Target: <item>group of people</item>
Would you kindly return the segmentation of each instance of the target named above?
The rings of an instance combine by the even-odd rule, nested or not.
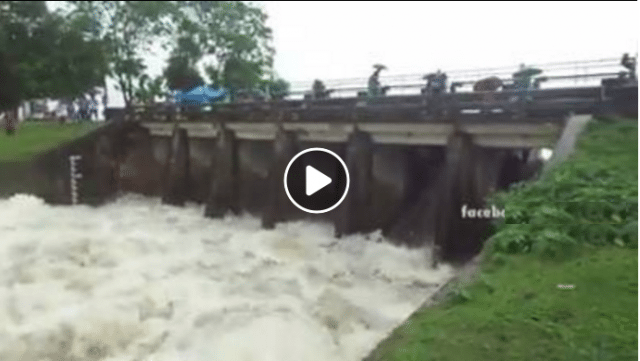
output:
[[[93,120],[98,118],[98,103],[95,99],[95,95],[88,98],[83,96],[76,101],[61,101],[56,113],[58,119],[62,122],[66,121],[68,119],[73,121],[84,120]]]
[[[502,87],[506,89],[511,88],[518,90],[527,91],[533,88],[539,88],[540,82],[545,80],[545,78],[534,78],[543,72],[542,70],[526,66],[522,63],[519,70],[513,74],[513,83],[509,85],[505,85],[499,78],[495,77],[485,78],[474,84],[474,91],[495,91]],[[437,96],[446,92],[448,84],[447,82],[448,78],[446,73],[442,72],[440,69],[435,72],[426,75],[422,78],[427,81],[426,86],[420,91],[424,95]],[[360,95],[366,95],[372,97],[385,95],[390,86],[381,86],[379,75],[381,71],[386,69],[385,65],[375,64],[373,73],[369,78],[367,92],[361,92]],[[451,86],[451,92],[455,92],[455,88],[461,83],[453,83]]]
[[[520,64],[519,68],[512,76],[512,80],[506,82],[495,76],[482,79],[473,84],[473,92],[484,92],[484,101],[492,101],[493,97],[492,93],[500,89],[517,91],[520,95],[514,96],[513,100],[530,101],[532,98],[530,94],[531,90],[540,88],[540,84],[548,79],[539,75],[544,72],[540,69]],[[428,74],[422,78],[427,81],[426,85],[421,91],[422,95],[437,96],[447,92],[447,75],[439,69],[437,72]],[[382,70],[387,70],[386,66],[379,64],[374,64],[374,71],[368,80],[366,91],[362,91],[358,93],[358,97],[375,97],[384,96],[390,88],[389,86],[382,86],[379,77]],[[328,98],[332,90],[328,90],[320,80],[315,80],[313,84],[311,92],[305,94],[305,99],[323,99]],[[636,60],[624,54],[621,64],[629,70],[630,77],[635,78]],[[455,82],[451,84],[450,92],[454,93],[458,87],[465,83]]]
[[[81,97],[76,101],[61,101],[56,109],[51,112],[46,110],[46,106],[44,112],[45,118],[54,119],[61,123],[65,123],[69,120],[73,121],[84,120],[97,120],[98,116],[98,104],[93,95],[88,99],[85,97]],[[0,111],[0,127],[4,127],[6,134],[10,135],[14,134],[19,123],[19,110],[17,108],[4,111]]]

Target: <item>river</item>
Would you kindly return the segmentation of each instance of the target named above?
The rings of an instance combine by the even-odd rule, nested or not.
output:
[[[377,233],[334,239],[332,225],[324,223],[290,222],[281,224],[274,230],[261,230],[259,219],[248,215],[215,220],[203,217],[203,206],[191,205],[182,208],[162,205],[159,199],[128,195],[100,208],[85,206],[52,206],[33,196],[17,195],[0,202],[0,361],[81,361],[88,360],[193,361],[356,361],[362,358],[427,299],[444,282],[454,274],[447,264],[436,270],[429,269],[424,250],[411,250],[389,244]]]

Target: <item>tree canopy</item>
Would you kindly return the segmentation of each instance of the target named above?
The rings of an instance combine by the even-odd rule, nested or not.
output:
[[[71,1],[72,9],[68,15],[77,26],[81,29],[87,38],[103,42],[105,52],[108,63],[108,74],[116,79],[118,89],[123,93],[125,104],[130,105],[134,99],[136,93],[140,93],[137,88],[146,68],[143,59],[143,55],[148,53],[152,44],[162,42],[165,36],[170,35],[172,29],[171,20],[175,12],[176,3],[165,1]]]
[[[84,24],[85,33],[92,38],[105,41],[110,67],[110,75],[115,78],[124,96],[125,104],[129,105],[140,92],[140,80],[146,69],[142,58],[152,44],[161,44],[165,50],[171,49],[169,60],[163,72],[167,87],[171,90],[188,88],[205,83],[204,75],[208,76],[208,82],[215,86],[224,86],[232,92],[237,89],[258,88],[272,70],[274,50],[271,46],[271,30],[266,25],[266,16],[260,8],[238,1],[211,2],[207,1],[73,1],[71,15],[79,24]],[[199,71],[200,66],[205,69],[204,74]]]
[[[232,94],[239,89],[254,89],[266,91],[276,98],[281,98],[288,93],[288,82],[273,76],[273,62],[272,31],[266,24],[267,15],[257,6],[238,1],[208,2],[204,1],[66,1],[57,12],[49,11],[44,1],[0,1],[0,81],[4,85],[0,91],[0,110],[15,107],[23,100],[46,97],[73,98],[105,85],[106,76],[114,78],[127,106],[135,101],[150,102],[167,89],[183,89],[208,83],[215,87],[226,87]],[[160,78],[149,77],[144,61],[155,44],[170,52],[169,60]]]
[[[202,78],[192,62],[187,58],[178,54],[174,54],[169,58],[167,66],[162,74],[166,80],[170,90],[180,90],[190,89],[196,86],[203,85],[205,80]]]
[[[96,87],[103,85],[107,67],[107,60],[104,56],[103,45],[100,41],[85,39],[80,29],[69,22],[60,14],[48,11],[44,1],[23,2],[19,1],[0,1],[0,81],[3,86],[0,92],[0,110],[15,108],[21,101],[35,98],[52,97],[59,98],[66,97],[73,98],[83,94]]]
[[[273,58],[276,50],[271,46],[272,31],[266,24],[267,16],[260,8],[240,1],[186,1],[179,4],[176,19],[175,47],[169,67],[175,66],[180,58],[184,74],[190,74],[189,79],[198,79],[195,75],[199,63],[204,69],[204,73],[213,86],[227,88],[233,96],[239,90],[257,90],[266,91],[267,83],[276,92],[269,92],[279,99],[287,94],[289,85],[285,80],[273,77]]]

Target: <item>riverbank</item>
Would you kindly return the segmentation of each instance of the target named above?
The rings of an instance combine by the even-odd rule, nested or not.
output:
[[[21,123],[14,136],[7,136],[5,132],[0,132],[0,163],[19,162],[29,160],[35,156],[50,150],[64,143],[83,136],[96,129],[103,124],[90,122],[82,123],[61,124],[54,122],[42,122],[29,121]]]
[[[83,195],[82,203],[97,205],[101,203],[99,188],[95,175],[95,146],[97,138],[101,135],[110,135],[118,125],[103,123],[83,123],[61,124],[46,122],[29,122],[23,122],[14,136],[0,135],[0,197],[8,197],[21,193],[37,196],[52,204],[70,204],[72,200],[70,178],[70,156],[81,156],[81,161],[76,163],[82,171],[82,186],[76,189]]]
[[[472,275],[449,287],[444,301],[416,312],[372,352],[366,361],[399,360],[638,360],[638,290],[637,212],[638,138],[637,121],[600,121],[592,122],[579,140],[575,154],[540,180],[516,187],[507,192],[496,195],[492,201],[506,207],[505,222],[496,226],[494,237],[485,245],[479,267]]]

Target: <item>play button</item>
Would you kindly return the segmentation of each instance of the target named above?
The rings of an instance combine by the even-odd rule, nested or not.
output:
[[[332,180],[328,177],[311,166],[306,166],[306,195],[309,196],[315,193],[319,190],[330,184]]]
[[[333,152],[323,148],[310,148],[299,153],[291,159],[285,171],[284,178],[284,186],[287,195],[294,205],[305,212],[318,214],[330,211],[337,207],[344,199],[347,193],[349,185],[349,175],[345,164],[341,158]]]

